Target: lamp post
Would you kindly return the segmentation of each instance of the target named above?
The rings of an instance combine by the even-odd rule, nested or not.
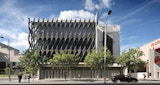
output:
[[[2,36],[0,36],[0,38],[6,39],[8,42],[8,55],[9,67],[9,74],[8,72],[9,81],[11,81],[11,67],[10,54],[10,45],[9,47],[10,40]]]
[[[105,37],[104,42],[104,83],[106,83],[106,49],[107,45],[106,47],[107,41],[106,37],[107,39],[107,31],[106,33],[107,25],[107,21],[108,15],[110,15],[112,11],[113,10],[109,10],[107,13],[106,22],[105,30],[105,34],[104,37],[105,35],[104,39]]]

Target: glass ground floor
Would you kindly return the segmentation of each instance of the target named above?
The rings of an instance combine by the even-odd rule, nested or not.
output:
[[[39,69],[38,74],[39,79],[52,79],[56,78],[54,79],[61,78],[66,78],[64,77],[72,79],[77,78],[104,78],[104,72],[103,68],[102,70],[91,70],[90,68],[84,67],[79,67],[69,70],[65,70],[53,69],[49,67],[47,67]],[[121,68],[119,67],[108,67],[110,68],[105,68],[107,69],[106,72],[106,76],[107,78],[111,78],[112,76],[122,74]]]

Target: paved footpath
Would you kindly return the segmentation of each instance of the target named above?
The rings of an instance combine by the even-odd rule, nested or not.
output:
[[[104,81],[102,80],[81,80],[83,79],[79,80],[73,80],[67,79],[66,81],[63,79],[51,79],[39,80],[35,78],[34,80],[32,79],[31,78],[29,83],[28,80],[29,79],[23,79],[22,78],[21,83],[19,83],[17,78],[12,78],[10,82],[8,79],[9,78],[0,78],[0,84],[95,84],[95,83],[99,84],[103,84]],[[112,82],[110,81],[105,81],[108,82]]]
[[[96,85],[104,85],[104,81],[102,79],[98,80],[85,80],[87,79],[82,80],[81,78],[81,80],[77,79],[79,80],[76,79],[76,80],[67,79],[66,81],[63,79],[51,79],[39,80],[35,78],[34,80],[32,79],[31,78],[29,83],[27,79],[22,79],[21,83],[18,82],[18,78],[11,78],[11,81],[8,80],[8,78],[0,78],[0,85],[5,85],[3,84],[8,85],[18,85],[16,84],[21,85],[21,84],[26,85],[45,85],[43,84],[50,85],[76,85],[74,84],[79,85],[91,85],[89,84]],[[139,82],[137,83],[136,84],[144,83],[146,83],[143,85],[147,85],[145,84],[150,83],[149,85],[152,83],[155,84],[156,81],[158,85],[158,82],[160,85],[160,80],[139,80]],[[116,85],[110,81],[106,81],[107,84],[105,85]],[[122,83],[122,85],[125,84],[129,84],[127,83]],[[132,85],[136,85],[134,84],[132,84]]]

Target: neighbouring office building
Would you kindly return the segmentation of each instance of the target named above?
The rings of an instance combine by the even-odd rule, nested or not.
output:
[[[144,61],[146,61],[146,72],[147,78],[156,79],[160,79],[160,38],[158,39],[157,39],[151,42],[140,47],[140,51],[141,49],[144,53],[144,55],[140,58]]]
[[[4,74],[5,72],[4,68],[5,69],[7,67],[9,67],[9,63],[12,65],[11,66],[11,67],[15,72],[17,69],[17,68],[19,60],[20,54],[19,55],[19,50],[16,49],[12,47],[7,47],[9,46],[1,43],[0,44],[0,74]],[[9,61],[9,57],[10,58],[10,62]]]
[[[28,23],[29,33],[29,39],[30,49],[33,50],[38,50],[40,51],[40,55],[44,56],[45,54],[48,58],[48,59],[52,58],[56,51],[57,52],[61,52],[62,50],[66,53],[69,49],[73,54],[78,54],[80,58],[79,62],[80,62],[78,67],[73,70],[72,70],[66,75],[72,78],[78,78],[78,74],[80,74],[82,79],[83,78],[90,78],[92,75],[92,79],[98,77],[96,76],[103,77],[103,72],[99,70],[97,75],[97,71],[93,70],[91,72],[90,68],[84,66],[84,60],[87,54],[94,50],[94,49],[99,50],[104,46],[104,30],[105,26],[103,25],[98,25],[98,19],[96,15],[95,19],[91,20],[67,20],[41,19],[36,19],[30,20],[30,18]],[[117,58],[120,54],[120,33],[119,35],[120,30],[120,26],[116,25],[111,25],[107,26],[107,42],[106,44],[111,53]],[[52,70],[50,66],[46,66],[46,67],[40,69],[39,72],[39,77],[40,79],[53,78],[63,78],[64,76],[64,71],[58,70],[60,69],[56,69]],[[114,64],[110,71],[107,71],[107,75],[108,77],[113,75],[120,74],[120,68],[118,65]]]

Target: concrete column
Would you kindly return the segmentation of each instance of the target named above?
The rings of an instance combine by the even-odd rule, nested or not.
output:
[[[37,72],[37,77],[39,81],[40,79],[40,67]]]

